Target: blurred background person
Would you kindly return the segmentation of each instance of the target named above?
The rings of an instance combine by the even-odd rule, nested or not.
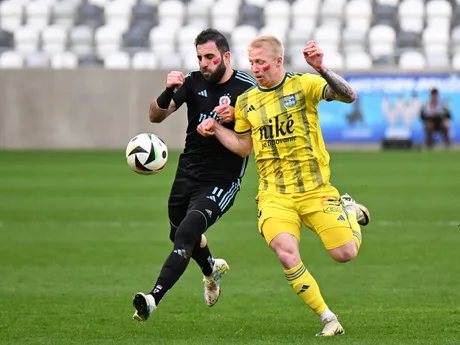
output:
[[[450,147],[451,143],[449,134],[450,130],[450,122],[451,116],[447,107],[440,102],[438,89],[433,88],[430,93],[430,98],[427,104],[421,109],[421,119],[424,125],[426,139],[425,141],[426,145],[430,150],[434,145],[434,133],[441,132],[443,140],[446,147]]]

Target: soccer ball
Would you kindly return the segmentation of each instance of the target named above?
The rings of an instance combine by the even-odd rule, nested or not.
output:
[[[166,144],[160,138],[153,134],[147,133],[142,133],[131,139],[127,146],[126,155],[127,162],[130,168],[137,173],[147,175],[155,174],[163,169],[167,163],[168,155],[168,150]]]

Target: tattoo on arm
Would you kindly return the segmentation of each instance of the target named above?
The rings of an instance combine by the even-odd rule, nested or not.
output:
[[[327,100],[338,100],[344,102],[349,103],[353,102],[356,97],[355,91],[353,89],[344,79],[332,71],[328,69],[326,71],[320,70],[319,73],[328,83],[328,86],[326,87],[325,98]]]

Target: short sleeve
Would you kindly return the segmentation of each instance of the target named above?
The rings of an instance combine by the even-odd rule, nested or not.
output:
[[[241,135],[249,133],[251,130],[251,125],[247,118],[245,117],[244,113],[241,109],[239,101],[238,102],[238,98],[235,107],[235,114],[234,112],[235,118],[235,125],[234,130],[236,134]]]
[[[301,76],[302,86],[306,93],[306,95],[312,102],[317,103],[320,101],[325,99],[325,94],[327,85],[328,85],[325,79],[318,75],[310,74],[305,74]]]
[[[191,87],[192,82],[191,78],[191,74],[187,75],[183,84],[180,88],[177,89],[173,97],[173,100],[175,104],[177,109],[185,102],[187,102],[187,97],[188,99],[189,92],[188,92]]]

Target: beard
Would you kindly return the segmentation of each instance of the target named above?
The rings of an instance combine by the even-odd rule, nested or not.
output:
[[[203,74],[203,70],[201,71],[203,76],[208,83],[212,84],[216,84],[221,80],[224,75],[226,71],[226,65],[225,67],[223,56],[220,63],[214,72],[210,72],[212,73],[208,76],[206,76]]]

